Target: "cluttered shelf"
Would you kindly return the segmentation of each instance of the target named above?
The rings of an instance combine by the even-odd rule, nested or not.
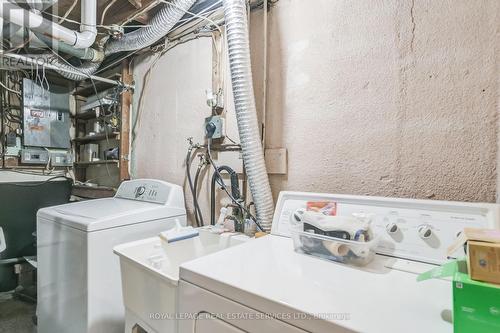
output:
[[[89,111],[82,112],[75,115],[75,119],[82,120],[89,120],[98,118],[97,114],[95,110],[87,110]]]
[[[97,165],[112,164],[110,165],[116,164],[117,167],[120,161],[118,160],[97,160],[95,161],[86,161],[76,162],[74,163],[75,167],[85,167],[93,165]]]
[[[113,197],[116,192],[116,189],[111,187],[99,186],[77,185],[73,185],[71,194],[79,198],[84,199],[96,199],[100,198]]]
[[[105,140],[110,139],[119,139],[120,133],[118,132],[112,132],[110,133],[102,133],[91,135],[87,135],[82,137],[78,137],[73,140],[73,142],[82,144],[92,142]]]
[[[99,81],[95,81],[91,82],[90,80],[84,80],[80,86],[75,89],[74,95],[86,97],[97,94],[95,93],[101,91],[111,88],[115,86],[114,84]],[[108,79],[117,81],[121,81],[122,77],[121,73],[110,73],[109,75],[103,76]]]

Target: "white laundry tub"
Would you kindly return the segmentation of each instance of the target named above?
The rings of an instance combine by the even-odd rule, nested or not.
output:
[[[177,331],[177,320],[179,316],[177,312],[177,305],[179,273],[179,266],[183,263],[197,258],[244,242],[250,238],[244,235],[233,233],[217,234],[210,232],[211,227],[198,228],[200,236],[171,243],[167,243],[158,237],[149,238],[120,245],[114,248],[114,253],[120,257],[120,261],[123,296],[126,313],[125,333],[165,333]]]

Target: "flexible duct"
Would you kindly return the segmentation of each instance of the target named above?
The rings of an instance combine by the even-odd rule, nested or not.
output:
[[[164,5],[154,17],[148,22],[147,26],[126,34],[120,40],[110,40],[105,47],[105,55],[108,55],[119,52],[140,49],[151,45],[167,34],[170,30],[182,17],[185,13],[193,4],[197,0],[174,0],[171,5]],[[86,74],[81,76],[60,72],[61,75],[71,80],[82,80],[88,77],[88,75],[93,74],[99,67],[100,63],[85,63],[82,67],[74,70],[80,70]],[[67,69],[69,65],[59,59],[52,59],[51,64]]]
[[[248,177],[250,188],[256,209],[257,220],[266,231],[270,231],[273,215],[274,205],[263,153],[256,110],[254,93],[252,83],[252,77],[247,17],[245,0],[223,0],[224,13],[227,35],[230,70],[237,122],[242,149],[243,159]]]
[[[143,48],[149,46],[167,34],[172,27],[178,22],[189,8],[193,5],[196,0],[176,0],[169,4],[165,4],[153,18],[148,22],[148,26],[124,35],[120,40],[111,40],[106,46],[106,55],[118,52],[125,51],[135,50],[139,48]]]
[[[94,73],[96,72],[99,67],[101,63],[99,62],[84,62],[81,66],[77,67],[73,66],[72,65],[61,60],[55,55],[47,54],[49,55],[40,55],[39,58],[43,58],[48,64],[56,66],[64,71],[56,71],[61,75],[69,80],[80,81],[87,79]],[[75,72],[81,73],[82,74],[73,73]]]

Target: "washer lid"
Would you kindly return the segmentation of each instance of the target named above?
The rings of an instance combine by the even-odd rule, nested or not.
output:
[[[173,207],[154,203],[118,198],[105,198],[103,199],[91,200],[44,208],[38,211],[37,216],[38,217],[85,231],[93,231],[112,228],[182,215],[186,215],[184,207]]]

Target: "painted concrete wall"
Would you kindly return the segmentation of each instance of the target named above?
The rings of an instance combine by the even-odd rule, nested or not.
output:
[[[268,147],[284,147],[288,149],[288,175],[270,177],[275,197],[281,189],[472,201],[495,201],[497,192],[499,81],[498,67],[500,54],[499,21],[500,2],[494,0],[412,1],[280,0],[269,12],[269,79],[266,124],[266,143]],[[202,119],[211,113],[205,105],[205,90],[211,86],[211,41],[203,38],[177,47],[160,59],[151,75],[133,147],[133,173],[135,177],[155,177],[185,185],[184,156],[186,149],[185,137],[192,136],[201,141],[203,133]],[[262,110],[262,10],[251,15],[252,59],[254,63],[254,82],[259,110]],[[135,76],[140,89],[143,75],[151,59],[136,59]],[[237,140],[232,108],[229,104],[227,115],[231,137]],[[202,207],[207,208],[206,178],[201,193]]]
[[[289,154],[289,171],[287,176],[272,176],[272,184],[275,194],[281,189],[302,190],[456,200],[495,201],[496,191],[498,84],[500,2],[496,1],[342,1],[320,0],[310,1],[280,0],[270,13],[269,66],[269,88],[267,144],[274,147],[287,147]]]
[[[131,174],[133,178],[155,178],[165,180],[176,184],[183,185],[186,193],[186,199],[191,215],[192,209],[192,197],[189,192],[185,175],[185,161],[188,144],[186,138],[193,137],[195,142],[202,142],[203,134],[203,119],[211,114],[211,109],[205,104],[205,90],[211,87],[212,82],[211,55],[211,39],[200,39],[179,46],[171,50],[157,61],[150,73],[149,78],[145,83],[145,75],[150,67],[155,62],[156,56],[139,58],[135,60],[134,77],[138,86],[136,91],[140,92],[146,83],[142,98],[138,93],[134,98],[134,110],[138,109],[137,104],[142,103],[139,118],[136,113],[132,120],[132,152]],[[204,187],[201,198],[206,208],[208,192]],[[194,160],[193,173],[196,169],[197,160]]]
[[[192,137],[195,143],[204,144],[204,119],[212,114],[211,108],[206,105],[206,91],[212,88],[212,39],[202,38],[177,46],[157,60],[157,56],[148,56],[135,59],[134,70],[134,78],[137,86],[133,110],[139,110],[139,118],[135,112],[132,121],[132,138],[131,149],[132,153],[131,172],[133,178],[157,178],[183,186],[190,220],[194,221],[192,197],[186,176],[186,158],[188,147],[187,138]],[[212,173],[210,168],[204,167],[198,189],[200,206],[208,223],[209,220],[210,184]],[[240,173],[242,169],[242,162],[238,152],[229,152],[225,153],[213,153],[214,161],[220,165],[227,164]],[[226,114],[227,135],[238,141],[238,135],[231,94],[226,99],[227,116]],[[230,204],[230,200],[219,190],[216,194],[217,212],[222,205]],[[198,153],[194,152],[191,159],[191,172],[194,178],[199,162]],[[143,86],[147,87],[140,96]],[[148,77],[146,73],[152,68]]]

